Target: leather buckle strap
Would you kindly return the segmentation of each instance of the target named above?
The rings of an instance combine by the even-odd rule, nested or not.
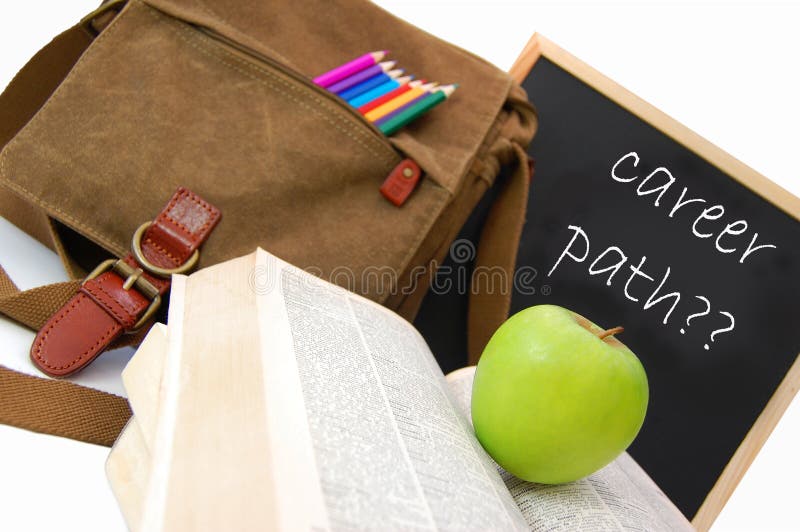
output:
[[[122,260],[114,259],[109,259],[103,262],[90,273],[83,282],[82,286],[88,282],[98,277],[107,271],[112,270],[122,276],[125,280],[122,285],[123,290],[130,290],[133,286],[141,293],[150,299],[150,304],[135,324],[129,329],[123,331],[127,334],[134,334],[140,331],[143,326],[152,318],[160,306],[161,302],[161,296],[158,289],[143,276],[144,271],[140,268],[134,268]]]
[[[121,335],[134,333],[146,327],[157,311],[170,286],[170,274],[188,272],[199,260],[199,247],[209,235],[220,218],[220,211],[187,189],[179,188],[159,215],[152,221],[141,225],[132,238],[132,253],[121,259],[110,259],[103,262],[88,275],[72,298],[46,322],[37,335],[30,352],[32,362],[47,375],[61,377],[80,371],[104,351]]]

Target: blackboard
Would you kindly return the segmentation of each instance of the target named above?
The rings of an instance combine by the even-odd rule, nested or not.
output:
[[[624,326],[626,331],[618,337],[642,359],[650,381],[651,399],[644,427],[629,452],[688,518],[700,529],[708,528],[795,393],[800,381],[800,209],[798,200],[542,38],[535,36],[513,70],[539,111],[540,128],[529,152],[536,165],[517,267],[537,272],[534,282],[513,294],[512,313],[534,304],[549,303],[568,307],[605,327]],[[442,338],[442,318],[429,322],[430,315],[450,312],[456,321],[465,315],[464,302],[440,297],[425,302],[418,323],[436,353],[454,353]],[[482,214],[480,209],[461,236],[476,235]],[[443,366],[456,362],[444,355]]]

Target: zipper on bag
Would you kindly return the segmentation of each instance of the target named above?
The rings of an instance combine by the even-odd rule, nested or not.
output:
[[[195,25],[191,25],[198,31],[230,52],[257,65],[263,64],[286,75],[296,82],[311,90],[318,96],[345,110],[356,123],[363,127],[388,151],[400,161],[388,175],[386,179],[379,189],[380,193],[389,201],[398,207],[403,205],[418,184],[422,173],[418,165],[411,159],[402,155],[379,129],[354,108],[335,95],[316,84],[309,78],[288,66],[246,46],[242,45],[219,33],[206,27]],[[395,193],[386,193],[391,189]]]
[[[350,116],[366,127],[374,137],[380,141],[382,145],[396,155],[398,154],[397,150],[393,147],[384,134],[355,109],[345,103],[337,96],[317,85],[309,78],[290,67],[248,47],[244,46],[213,30],[199,26],[194,27],[208,37],[224,46],[237,55],[244,56],[247,60],[265,64],[272,68],[285,74],[327,100],[346,110]]]

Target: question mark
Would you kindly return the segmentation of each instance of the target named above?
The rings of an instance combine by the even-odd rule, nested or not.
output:
[[[710,341],[714,342],[714,337],[722,333],[732,331],[735,325],[735,320],[732,314],[727,312],[721,311],[719,313],[729,318],[731,324],[726,328],[718,329],[713,331],[710,335]],[[708,344],[704,345],[705,350],[709,350],[710,348]]]
[[[686,324],[687,328],[690,324],[690,321],[695,318],[709,314],[711,305],[710,306],[710,301],[706,298],[702,296],[695,296],[696,298],[701,300],[706,303],[706,309],[702,312],[694,314],[688,316],[686,320]],[[681,334],[685,334],[685,329],[681,327],[680,332]]]

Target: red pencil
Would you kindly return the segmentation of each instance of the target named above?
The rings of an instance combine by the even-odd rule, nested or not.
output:
[[[357,108],[357,109],[361,114],[365,114],[371,110],[387,102],[408,91],[425,83],[425,80],[417,80],[406,84],[391,91]]]

